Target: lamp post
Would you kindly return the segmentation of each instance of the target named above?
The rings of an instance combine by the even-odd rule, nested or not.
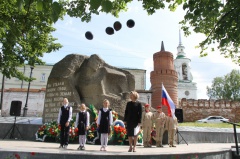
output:
[[[30,86],[31,80],[29,80],[28,88],[27,93],[26,101],[25,106],[23,110],[24,110],[23,115],[23,117],[26,117],[28,108],[27,106],[29,93]],[[32,66],[30,66],[30,70],[31,69],[29,78],[31,79],[32,75],[32,70],[35,68]]]
[[[147,97],[148,101],[148,105],[149,103],[150,95],[148,93]]]
[[[1,96],[0,110],[1,113],[3,102],[3,98],[4,88],[5,79],[5,76],[3,75],[2,79],[2,83]],[[1,117],[1,114],[0,115]]]

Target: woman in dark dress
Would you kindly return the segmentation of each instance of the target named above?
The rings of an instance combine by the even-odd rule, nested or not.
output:
[[[133,91],[130,92],[130,97],[131,101],[127,103],[125,111],[124,120],[124,122],[127,128],[127,132],[129,143],[129,147],[130,145],[128,152],[136,152],[136,148],[137,138],[138,134],[135,132],[134,134],[134,129],[136,129],[141,125],[142,111],[142,106],[140,102],[136,100],[139,98],[139,94],[137,92]]]

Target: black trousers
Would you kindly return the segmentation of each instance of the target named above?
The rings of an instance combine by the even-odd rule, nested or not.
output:
[[[63,124],[61,124],[61,128],[60,139],[60,143],[63,147],[63,145],[68,145],[69,140],[69,136],[70,124],[67,128],[65,125],[65,123]]]

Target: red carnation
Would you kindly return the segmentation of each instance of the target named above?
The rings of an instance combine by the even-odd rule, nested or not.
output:
[[[78,132],[78,128],[75,128],[74,131],[76,134]]]
[[[20,155],[19,154],[15,154],[16,159],[20,159]]]

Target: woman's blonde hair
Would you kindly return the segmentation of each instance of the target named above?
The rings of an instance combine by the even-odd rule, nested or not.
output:
[[[139,94],[135,91],[131,91],[130,94],[132,94],[136,100],[139,98]]]
[[[82,104],[78,105],[79,109],[82,110],[86,110],[86,106],[83,102]]]
[[[109,107],[110,103],[108,99],[105,99],[104,98],[103,103],[107,102]]]

